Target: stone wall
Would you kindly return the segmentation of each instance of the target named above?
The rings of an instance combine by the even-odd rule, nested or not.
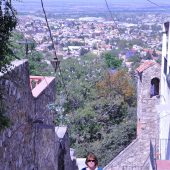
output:
[[[5,103],[6,115],[10,120],[10,128],[6,129],[0,133],[0,139],[1,143],[0,150],[0,170],[17,169],[25,169],[25,170],[34,168],[34,158],[33,145],[34,137],[33,128],[29,122],[30,119],[34,117],[34,107],[29,107],[34,105],[33,99],[29,83],[28,62],[19,61],[11,63],[13,64],[11,71],[10,71],[0,76],[0,84],[3,90],[3,95]]]
[[[151,84],[151,80],[154,78],[159,78],[160,81],[160,65],[156,63],[154,63],[146,69],[146,64],[142,67],[140,67],[141,72],[138,73],[137,99],[137,116],[138,120],[137,125],[137,139],[136,139],[107,165],[104,169],[105,170],[132,170],[130,169],[137,170],[149,170],[150,168],[150,141],[152,141],[153,145],[157,147],[159,146],[156,142],[155,144],[156,139],[158,139],[159,135],[159,114],[156,109],[156,105],[159,104],[160,100],[160,95],[151,97],[150,94]],[[144,70],[141,69],[145,68]]]
[[[153,78],[157,78],[160,80],[161,65],[157,64],[157,63],[152,66],[148,68],[149,69],[143,71],[141,76],[138,80],[138,97],[137,101],[138,111],[137,116],[138,114],[138,122],[140,122],[141,126],[141,134],[139,134],[137,135],[145,139],[154,139],[159,137],[159,114],[156,108],[156,104],[157,106],[160,102],[160,97],[159,95],[157,96],[150,97],[151,81]]]
[[[33,95],[30,87],[29,68],[28,62],[25,60],[20,61],[16,61],[12,63],[12,67],[4,74],[0,73],[0,85],[3,90],[3,94],[5,106],[5,114],[10,120],[10,127],[0,132],[0,170],[34,170],[38,169],[45,170],[72,170],[69,168],[75,167],[74,170],[77,168],[74,161],[70,157],[69,138],[66,128],[62,137],[59,137],[55,129],[53,122],[53,113],[48,110],[47,105],[51,103],[55,102],[55,79],[53,78],[45,82],[47,83],[44,89],[37,96]],[[59,127],[58,129],[63,129]]]

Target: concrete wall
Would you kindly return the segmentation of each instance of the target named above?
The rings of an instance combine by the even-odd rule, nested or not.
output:
[[[53,122],[54,114],[48,110],[47,105],[55,102],[55,78],[47,78],[34,88],[34,92],[30,89],[29,66],[27,60],[16,61],[12,63],[12,68],[8,70],[8,72],[4,74],[0,73],[0,86],[3,90],[3,94],[5,106],[4,106],[6,110],[5,115],[9,117],[10,121],[10,127],[0,132],[0,170],[34,170],[38,169],[45,170],[72,170],[72,168],[76,169],[75,161],[70,158],[69,138],[66,127],[64,131],[63,135],[59,137]],[[58,127],[59,131],[63,127]],[[38,89],[35,91],[36,87]],[[45,80],[45,84],[43,84]]]

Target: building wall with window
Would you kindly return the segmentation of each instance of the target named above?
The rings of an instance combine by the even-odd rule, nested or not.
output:
[[[160,64],[156,63],[156,62],[151,60],[147,60],[141,65],[137,68],[138,77],[137,92],[137,111],[138,125],[137,134],[141,136],[142,135],[146,138],[158,138],[159,131],[159,121],[154,121],[156,122],[150,123],[151,122],[159,118],[159,115],[155,107],[160,101],[160,74],[161,68]]]
[[[137,116],[138,120],[137,125],[137,138],[128,146],[121,152],[105,167],[104,166],[104,170],[115,170],[132,169],[136,170],[141,169],[149,170],[150,169],[151,161],[153,161],[155,157],[154,158],[154,153],[155,149],[151,154],[150,140],[152,142],[153,146],[158,146],[155,140],[159,138],[159,114],[156,109],[156,104],[157,106],[160,102],[160,79],[161,65],[154,61],[150,60],[145,60],[137,69],[138,78],[137,91]],[[151,160],[151,157],[152,154],[152,158]]]

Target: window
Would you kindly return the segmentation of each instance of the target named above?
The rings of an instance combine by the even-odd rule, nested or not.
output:
[[[151,81],[150,93],[150,97],[152,97],[158,95],[159,95],[159,84],[160,80],[157,78],[153,78]]]

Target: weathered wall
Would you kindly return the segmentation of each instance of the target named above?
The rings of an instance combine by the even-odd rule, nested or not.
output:
[[[155,139],[158,139],[159,135],[159,114],[156,109],[155,107],[159,102],[159,96],[155,96],[151,98],[150,95],[151,80],[156,77],[160,79],[160,65],[156,63],[143,71],[138,76],[137,97],[137,111],[138,123],[137,127],[138,131],[138,137],[116,157],[103,169],[106,170],[132,170],[130,169],[137,170],[149,170],[150,166],[150,140],[152,140],[154,147],[155,145]]]
[[[154,78],[158,78],[160,81],[160,77],[161,67],[160,65],[156,63],[156,64],[148,68],[142,72],[141,78],[138,79],[138,88],[137,86],[138,92],[138,96],[137,101],[138,111],[137,116],[138,114],[138,122],[140,122],[141,126],[141,134],[137,134],[141,137],[145,139],[156,138],[160,137],[159,136],[159,121],[153,121],[159,119],[159,114],[156,108],[156,105],[158,105],[160,101],[160,96],[158,96],[150,97],[151,81]]]
[[[55,102],[56,91],[54,90],[56,90],[54,78],[51,82],[48,79],[48,77],[44,77],[44,79],[42,83],[45,83],[46,87],[47,86],[43,92],[41,93],[36,97],[34,95],[34,107],[35,117],[39,119],[43,119],[43,122],[47,124],[53,124],[54,116],[55,115],[51,112],[49,112],[49,110],[48,105]],[[38,86],[34,88],[36,89],[35,90],[39,88],[41,88]]]
[[[0,84],[3,90],[5,102],[6,114],[10,119],[10,128],[5,130],[0,133],[0,144],[1,142],[0,151],[0,170],[9,169],[13,170],[14,169],[23,169],[28,170],[26,169],[34,168],[34,160],[33,143],[34,133],[33,128],[29,122],[30,119],[34,117],[34,107],[33,99],[31,91],[29,84],[28,62],[19,61],[12,64],[14,65],[12,70],[5,74],[1,75],[0,80]]]
[[[76,165],[74,164],[70,157],[69,139],[67,129],[64,131],[63,136],[59,138],[55,130],[55,127],[53,123],[53,113],[49,111],[47,105],[55,102],[55,80],[48,82],[47,80],[47,86],[37,97],[33,96],[30,86],[29,72],[28,66],[28,62],[24,60],[13,62],[13,68],[5,74],[0,73],[0,85],[3,90],[3,95],[5,100],[6,116],[8,116],[10,120],[10,127],[0,132],[0,170],[34,170],[38,169],[45,170],[72,170],[71,168]],[[63,169],[59,167],[65,167]]]

